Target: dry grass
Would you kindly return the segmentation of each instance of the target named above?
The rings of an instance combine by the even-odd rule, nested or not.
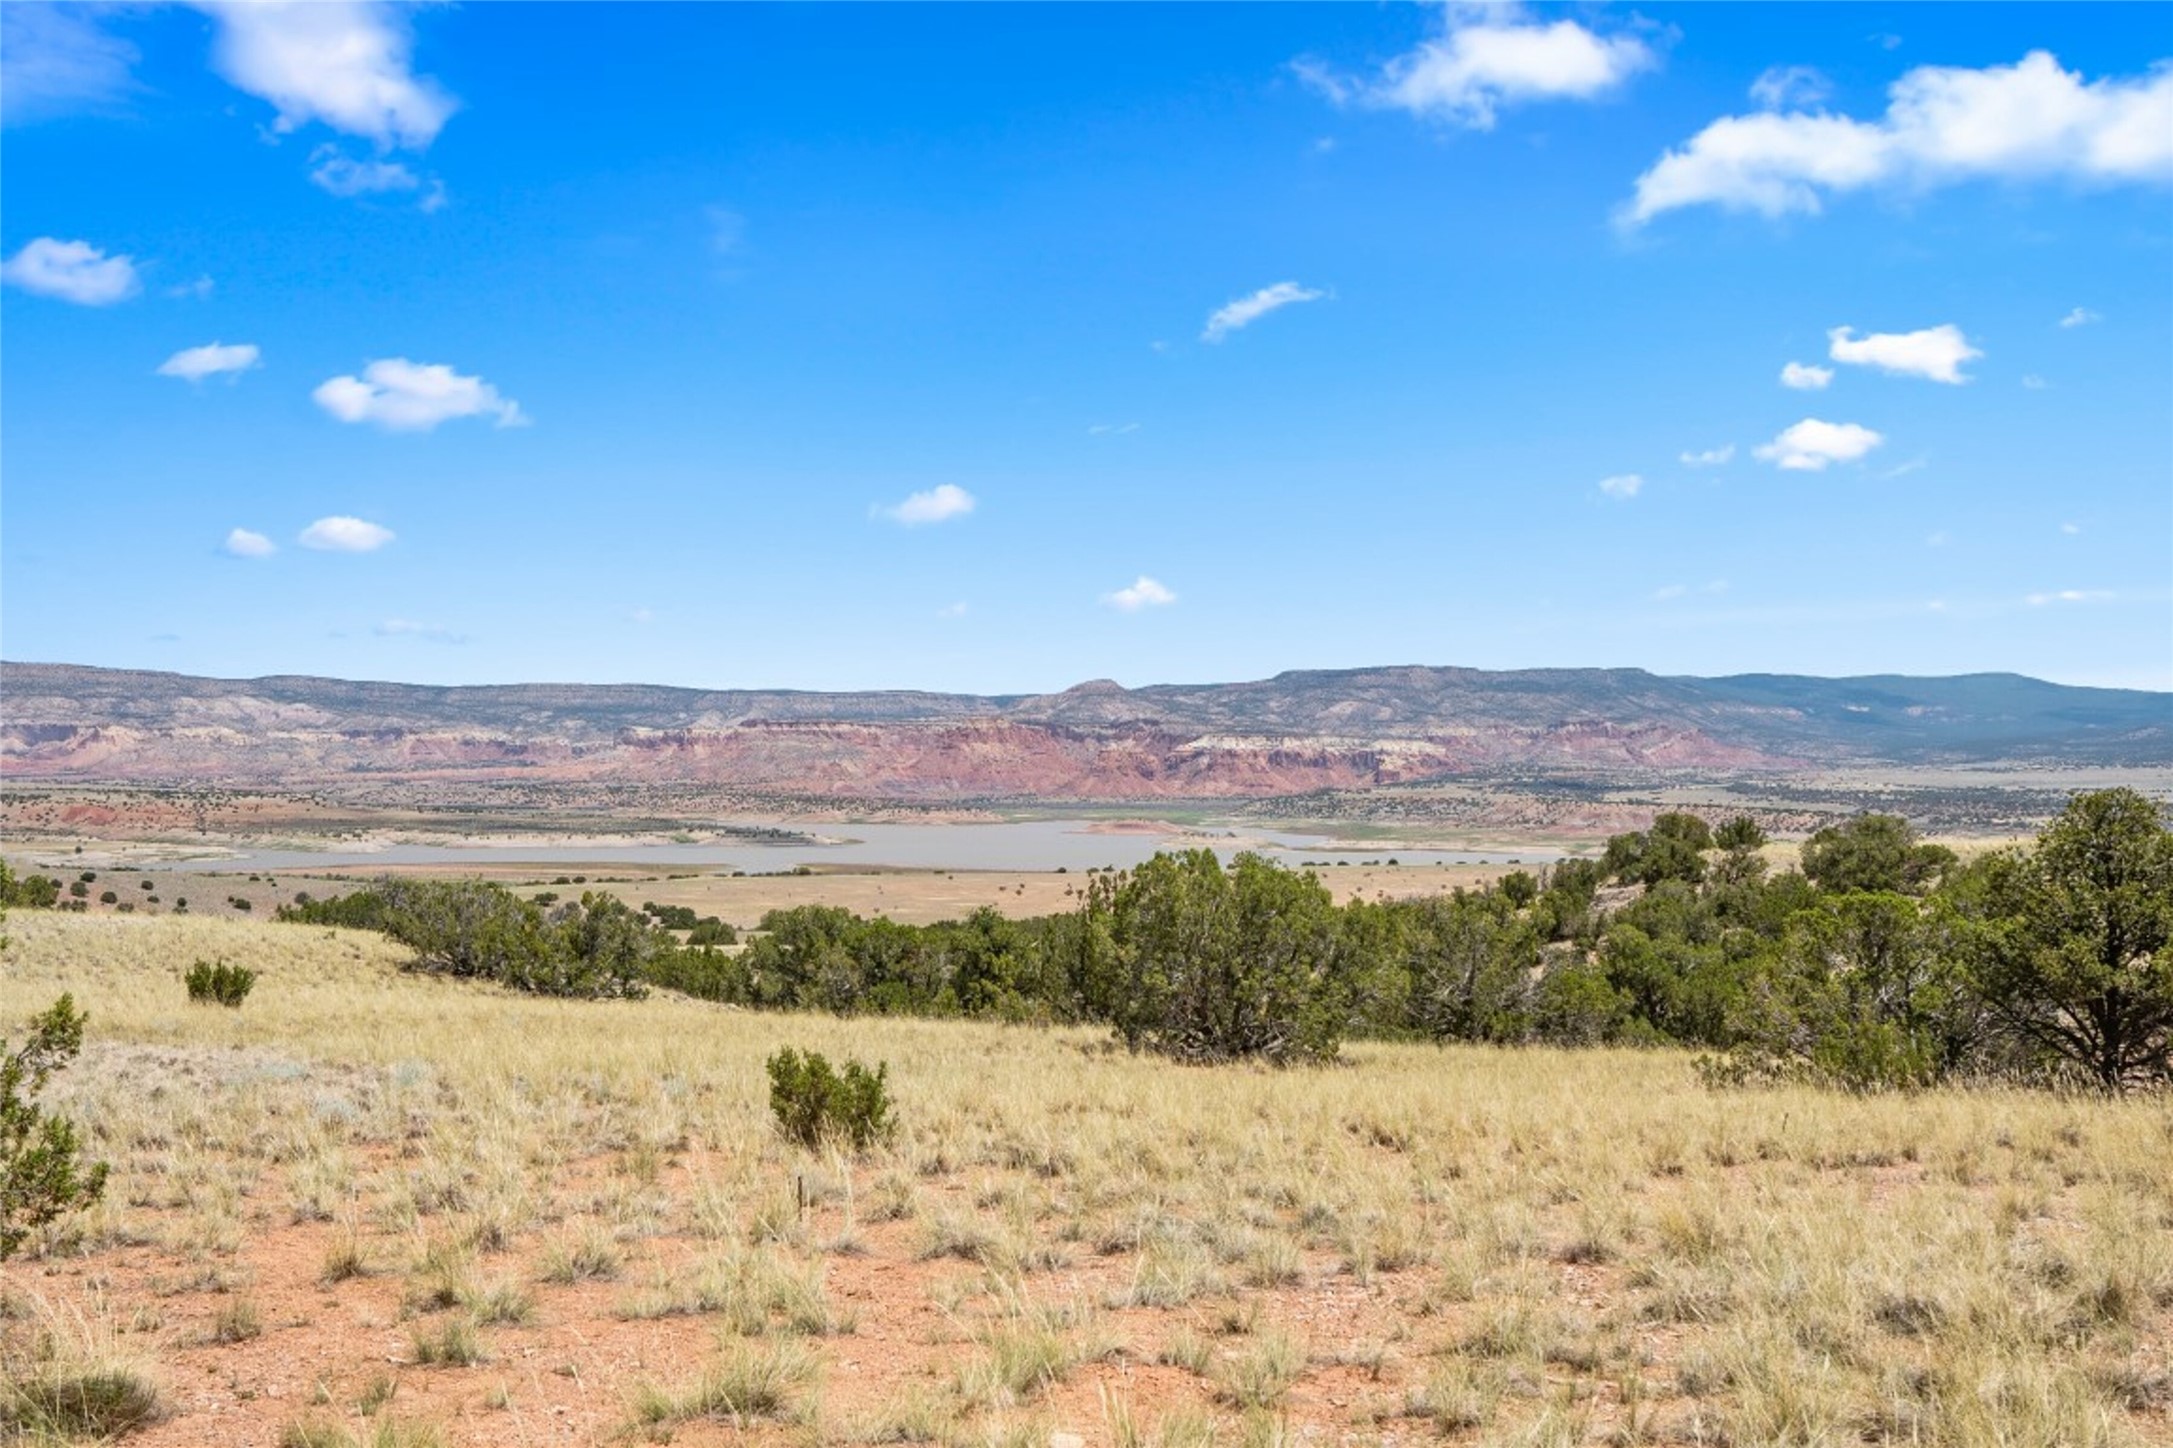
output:
[[[891,1442],[1357,1442],[2124,1445],[2173,1442],[2173,1110],[2163,1098],[2110,1102],[1993,1091],[1861,1099],[1797,1091],[1707,1093],[1679,1054],[1352,1046],[1342,1067],[1306,1072],[1181,1069],[1110,1052],[1095,1033],[749,1014],[671,998],[612,1004],[555,1003],[399,973],[397,952],[376,937],[251,921],[14,914],[0,1016],[14,1023],[66,988],[91,1012],[92,1045],[54,1093],[115,1165],[107,1202],[51,1232],[9,1268],[4,1335],[14,1384],[92,1380],[115,1361],[155,1414],[130,1443],[375,1442],[382,1429],[494,1446],[668,1433],[678,1442]],[[790,1149],[768,1127],[762,1059],[781,1042],[890,1063],[903,1131],[859,1162]],[[178,968],[215,955],[263,972],[241,1012],[184,1011]],[[17,1430],[63,1436],[35,1419],[11,1385]]]

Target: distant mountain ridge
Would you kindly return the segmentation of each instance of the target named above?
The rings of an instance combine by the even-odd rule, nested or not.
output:
[[[1635,669],[1484,670],[1418,666],[1287,672],[1258,682],[1128,688],[1100,679],[1055,694],[982,696],[910,691],[707,690],[647,685],[414,685],[290,676],[229,680],[58,664],[0,663],[0,772],[17,779],[303,784],[351,776],[696,781],[815,794],[912,798],[1021,797],[1053,800],[1251,796],[1391,784],[1526,767],[1708,769],[1782,772],[1845,762],[1914,764],[2005,759],[2130,764],[2173,762],[2173,694],[2061,686],[2007,673],[1948,677],[1662,676]]]

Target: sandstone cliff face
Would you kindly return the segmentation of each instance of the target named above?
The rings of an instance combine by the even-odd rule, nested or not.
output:
[[[299,678],[230,681],[21,663],[0,668],[0,772],[17,779],[301,785],[345,778],[698,782],[802,794],[930,800],[997,797],[1066,800],[1249,797],[1372,787],[1516,768],[1782,770],[1838,761],[2018,757],[2135,762],[2173,761],[2173,699],[2144,692],[2070,689],[2002,675],[1949,680],[1667,679],[1637,671],[1401,669],[1291,674],[1256,683],[1126,689],[1104,680],[1045,696],[977,697],[900,692],[844,694],[543,685],[451,689]]]

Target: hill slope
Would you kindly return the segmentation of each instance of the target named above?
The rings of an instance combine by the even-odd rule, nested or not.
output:
[[[976,696],[910,692],[713,691],[633,685],[424,686],[283,676],[241,681],[24,662],[0,666],[0,769],[13,778],[299,785],[345,777],[701,781],[803,793],[910,798],[1024,797],[1050,800],[1250,796],[1378,785],[1520,768],[1788,771],[1851,761],[1907,764],[1996,759],[2145,764],[2173,761],[2173,695],[2078,688],[2013,676],[1815,678],[1764,674],[1704,679],[1600,669],[1494,671],[1421,667],[1289,672],[1258,682],[1126,688],[1101,680],[1050,695]]]

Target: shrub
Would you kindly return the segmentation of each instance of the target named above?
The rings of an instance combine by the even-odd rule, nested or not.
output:
[[[248,968],[225,963],[198,960],[186,971],[185,980],[189,1001],[199,1004],[216,1004],[235,1009],[241,1006],[253,987],[258,972]]]
[[[687,943],[692,946],[717,945],[732,945],[738,943],[735,928],[716,917],[703,917],[693,926]]]
[[[34,1101],[51,1077],[75,1058],[81,1047],[85,1016],[75,1009],[71,996],[64,994],[48,1011],[32,1020],[28,1039],[13,1052],[0,1057],[0,1261],[16,1252],[32,1231],[66,1212],[92,1204],[102,1195],[108,1172],[105,1163],[85,1164],[74,1124],[46,1114]]]
[[[99,899],[100,903],[111,905],[118,903],[118,894],[111,889],[100,893]]]
[[[1353,1016],[1364,952],[1328,892],[1313,876],[1286,871],[1255,853],[1239,854],[1226,871],[1211,850],[1157,855],[1127,875],[1101,876],[1089,891],[1085,948],[1088,1003],[1105,1014],[1127,1046],[1203,1063],[1256,1057],[1276,1064],[1333,1059]]]
[[[857,1061],[847,1059],[840,1073],[818,1052],[802,1054],[788,1047],[769,1058],[767,1068],[771,1083],[770,1105],[783,1136],[810,1149],[831,1141],[847,1142],[856,1152],[890,1136],[896,1128],[886,1083],[888,1063],[879,1063],[872,1073]]]
[[[59,898],[60,882],[57,878],[34,874],[16,878],[4,861],[0,861],[0,907],[52,908]]]

